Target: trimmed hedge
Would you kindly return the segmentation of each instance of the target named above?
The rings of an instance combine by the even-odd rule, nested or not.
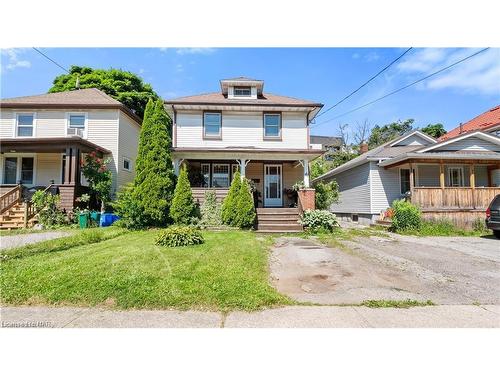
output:
[[[250,186],[248,181],[249,180],[245,178],[241,184],[237,200],[236,209],[236,218],[233,224],[241,228],[251,228],[254,224],[256,216],[253,197]]]
[[[233,226],[235,225],[237,210],[237,205],[238,199],[241,183],[241,176],[239,172],[235,172],[229,191],[227,195],[223,201],[221,209],[221,217],[224,224]]]

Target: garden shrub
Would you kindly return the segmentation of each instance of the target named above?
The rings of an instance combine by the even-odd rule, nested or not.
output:
[[[193,245],[200,244],[204,243],[204,239],[202,235],[201,231],[193,227],[187,226],[172,226],[168,228],[163,230],[157,235],[156,240],[156,245],[174,247]]]
[[[221,206],[217,201],[216,194],[214,190],[209,190],[205,192],[204,201],[201,207],[201,216],[200,225],[205,226],[218,226],[222,225],[221,210]]]
[[[422,224],[422,221],[420,209],[412,203],[403,199],[401,200],[396,200],[392,203],[392,207],[394,211],[391,228],[394,231],[417,230],[421,228]]]
[[[336,215],[326,210],[306,210],[303,214],[301,218],[300,223],[309,231],[332,231],[338,224],[337,220]]]
[[[192,219],[198,217],[198,211],[192,195],[192,192],[186,168],[182,168],[180,172],[174,192],[174,196],[172,202],[170,210],[170,216],[176,224],[188,224],[192,222]]]
[[[115,212],[120,218],[120,220],[116,221],[114,225],[125,228],[135,230],[146,228],[148,225],[148,220],[138,200],[134,196],[134,187],[132,183],[129,183],[122,188],[122,190],[118,192],[117,199],[112,205]]]
[[[236,207],[238,199],[241,183],[241,177],[239,172],[235,172],[230,188],[227,195],[223,201],[221,209],[221,217],[224,224],[231,225],[235,225],[236,213],[237,215]]]
[[[32,196],[31,201],[38,216],[38,222],[45,227],[52,227],[64,224],[66,221],[66,217],[62,211],[57,207],[61,196],[52,194],[38,189]]]
[[[250,185],[246,177],[242,182],[240,187],[239,192],[236,203],[236,216],[233,225],[242,228],[249,228],[253,226],[255,221],[256,215],[253,196]]]
[[[339,202],[339,194],[337,181],[333,180],[329,182],[322,182],[324,181],[319,182],[314,185],[315,191],[315,205],[317,209],[323,210],[327,210],[331,204]]]
[[[112,175],[110,170],[108,170],[107,165],[110,161],[110,159],[99,158],[94,150],[88,154],[85,155],[84,162],[81,168],[83,174],[88,182],[90,191],[97,200],[101,202],[101,211],[104,212],[106,203],[110,201],[111,190],[112,186]]]

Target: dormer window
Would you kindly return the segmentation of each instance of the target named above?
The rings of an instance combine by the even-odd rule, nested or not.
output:
[[[237,87],[234,87],[234,96],[237,97],[250,97],[251,95],[251,87],[249,86],[241,86]]]

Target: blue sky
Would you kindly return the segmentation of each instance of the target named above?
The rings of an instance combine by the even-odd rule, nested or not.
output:
[[[402,48],[183,48],[43,48],[43,52],[65,67],[72,65],[85,65],[97,68],[119,68],[137,73],[164,98],[170,98],[219,90],[219,79],[242,75],[265,80],[264,91],[318,101],[329,107],[363,83],[403,52]],[[500,49],[491,49],[449,70],[393,96],[353,113],[320,125],[320,123],[368,102],[479,50],[480,48],[465,49],[415,48],[383,74],[348,100],[318,119],[312,130],[312,134],[331,135],[338,134],[338,123],[348,123],[352,129],[359,122],[366,120],[372,125],[383,124],[400,119],[414,118],[417,127],[441,121],[448,130],[500,103]],[[1,55],[1,98],[43,93],[50,89],[53,78],[64,72],[32,49],[3,49]]]

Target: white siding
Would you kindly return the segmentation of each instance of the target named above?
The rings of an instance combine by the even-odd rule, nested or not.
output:
[[[202,115],[201,111],[193,112],[181,111],[177,113],[176,123],[177,127],[177,147],[212,147],[216,148],[235,147],[280,148],[304,149],[307,148],[307,138],[306,113],[282,112],[282,136],[281,140],[263,140],[263,114],[260,112],[238,112],[222,111],[222,140],[215,140],[203,139]]]
[[[500,145],[497,145],[485,140],[481,139],[477,137],[471,137],[458,141],[440,147],[432,151],[493,151],[500,152]]]
[[[370,176],[370,163],[368,162],[340,173],[332,178],[337,181],[339,186],[340,198],[340,202],[337,204],[332,204],[329,210],[335,213],[371,213],[370,202],[370,188],[369,184]]]
[[[439,165],[417,165],[417,186],[424,187],[440,187],[440,169]]]
[[[118,191],[123,185],[133,181],[135,174],[135,163],[137,155],[140,127],[126,115],[120,112],[119,119],[119,132],[118,155],[118,160],[117,164],[118,170],[117,187]],[[123,160],[125,157],[131,161],[131,171],[123,170]]]
[[[88,128],[87,139],[92,142],[111,151],[112,154],[107,156],[111,159],[107,167],[111,170],[113,177],[113,182],[112,189],[113,193],[116,192],[117,186],[117,162],[119,158],[118,151],[118,126],[119,110],[93,110],[88,112]]]
[[[61,111],[36,111],[36,137],[44,138],[51,137],[66,137],[66,117],[65,112]]]
[[[13,111],[1,109],[0,112],[0,138],[10,138],[14,136],[13,132],[14,132],[15,119],[14,118],[14,113]]]
[[[376,162],[370,162],[371,201],[371,213],[377,214],[391,206],[393,201],[401,198],[400,189],[399,169],[385,169],[378,166]]]
[[[36,159],[36,185],[45,186],[49,185],[51,180],[54,180],[55,183],[62,183],[62,154],[56,153],[38,153]]]

